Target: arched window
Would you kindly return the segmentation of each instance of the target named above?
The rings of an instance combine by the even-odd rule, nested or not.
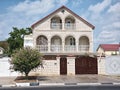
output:
[[[70,40],[70,45],[75,45],[75,39],[71,37]]]

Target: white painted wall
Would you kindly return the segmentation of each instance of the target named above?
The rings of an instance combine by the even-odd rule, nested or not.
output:
[[[97,60],[98,64],[98,74],[106,74],[105,71],[105,57],[100,57],[96,58],[99,60]]]
[[[10,63],[9,62],[10,58],[8,57],[2,57],[4,58],[0,58],[0,77],[11,76],[18,76],[20,74],[17,72],[11,72],[10,68],[9,70],[10,66]]]
[[[32,34],[28,35],[25,35],[24,40],[24,47],[29,46],[29,47],[33,47],[33,39]]]
[[[105,57],[98,57],[98,74],[111,75],[120,75],[120,56],[109,56]]]
[[[67,75],[75,75],[75,57],[67,57]]]
[[[120,75],[120,55],[118,56],[110,56],[106,57],[105,62],[105,70],[108,75]]]

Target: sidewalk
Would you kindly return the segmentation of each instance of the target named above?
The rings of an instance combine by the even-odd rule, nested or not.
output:
[[[85,84],[106,84],[104,83],[111,84],[116,83],[120,85],[120,77],[116,76],[112,76],[98,75],[79,75],[71,76],[61,75],[59,76],[39,76],[37,77],[37,81],[38,81],[40,85],[67,85],[74,84],[72,85]],[[16,85],[16,82],[14,80],[18,77],[0,77],[0,85]]]
[[[4,85],[15,84],[15,81],[14,81],[16,77],[0,77],[0,85]]]
[[[117,76],[112,76],[98,75],[80,75],[70,76],[66,76],[62,75],[64,76],[60,75],[62,76],[51,76],[47,77],[49,76],[44,77],[46,76],[42,77],[43,76],[38,77],[38,81],[41,83],[120,83],[120,78],[117,78]]]

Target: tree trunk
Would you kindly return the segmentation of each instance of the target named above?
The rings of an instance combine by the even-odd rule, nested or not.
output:
[[[29,80],[28,79],[28,72],[26,72],[25,75],[25,79]]]

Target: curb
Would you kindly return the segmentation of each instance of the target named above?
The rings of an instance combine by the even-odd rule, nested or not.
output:
[[[15,83],[17,84],[5,85],[1,85],[1,87],[23,87],[36,86],[89,86],[87,85],[91,86],[102,85],[119,85],[120,87],[120,83],[40,83],[31,85],[31,83]]]
[[[66,84],[64,83],[40,83],[39,86],[64,86]]]
[[[94,85],[101,85],[101,83],[77,83],[77,85],[85,85],[83,86],[89,85],[93,86]]]
[[[16,87],[16,85],[12,84],[10,85],[1,85],[1,87]]]

